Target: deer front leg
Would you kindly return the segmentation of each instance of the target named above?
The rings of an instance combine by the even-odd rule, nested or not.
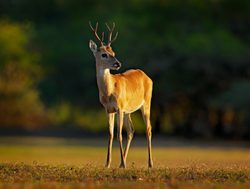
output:
[[[123,121],[124,113],[120,111],[118,112],[117,123],[117,137],[120,147],[120,151],[121,161],[120,168],[126,168],[126,164],[125,163],[123,153],[124,155],[123,150],[122,137],[122,133]]]
[[[112,147],[113,140],[114,128],[114,122],[115,114],[113,113],[107,113],[108,120],[109,132],[109,138],[108,149],[107,156],[106,167],[109,168],[111,163]]]

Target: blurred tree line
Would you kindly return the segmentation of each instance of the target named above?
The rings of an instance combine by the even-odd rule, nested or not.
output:
[[[216,136],[220,137],[224,136],[241,138],[250,136],[250,26],[250,0],[185,0],[129,0],[125,1],[77,0],[1,0],[0,5],[0,127],[12,127],[35,128],[45,126],[56,126],[60,127],[74,125],[93,131],[106,131],[106,122],[104,110],[99,103],[95,75],[95,66],[94,59],[88,47],[88,39],[94,39],[88,25],[88,21],[99,22],[100,31],[106,31],[104,22],[115,22],[119,33],[118,40],[112,45],[118,58],[123,64],[121,71],[133,68],[143,69],[154,81],[154,94],[152,104],[152,119],[155,133],[164,133],[175,135],[211,137]],[[137,132],[144,132],[145,128],[139,115],[135,114],[133,118]]]

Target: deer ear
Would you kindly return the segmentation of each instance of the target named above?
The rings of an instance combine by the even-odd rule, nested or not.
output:
[[[89,47],[93,53],[96,53],[97,51],[97,46],[95,42],[91,40],[89,42]]]

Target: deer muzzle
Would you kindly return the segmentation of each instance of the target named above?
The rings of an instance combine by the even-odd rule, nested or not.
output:
[[[121,65],[121,63],[116,59],[115,63],[113,63],[112,67],[116,70],[120,69]]]

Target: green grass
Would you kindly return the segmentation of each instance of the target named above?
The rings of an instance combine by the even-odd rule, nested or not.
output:
[[[106,157],[106,149],[105,145],[98,145],[94,139],[86,142],[72,140],[31,138],[1,138],[0,143],[0,188],[91,188],[95,189],[102,188],[141,188],[145,189],[150,188],[154,189],[159,188],[250,188],[250,150],[245,148],[225,148],[219,147],[215,148],[185,147],[153,147],[153,153],[155,167],[149,170],[147,167],[147,148],[132,145],[127,162],[128,168],[124,170],[117,168],[119,164],[119,150],[116,143],[113,152],[113,157],[112,166],[109,170],[103,167]]]

